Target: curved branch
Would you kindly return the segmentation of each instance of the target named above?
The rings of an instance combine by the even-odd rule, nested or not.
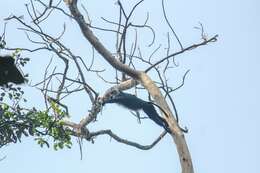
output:
[[[162,6],[164,17],[166,21],[167,24],[171,30],[175,37],[177,41],[180,46],[181,50],[183,50],[183,46],[178,36],[174,30],[167,17],[166,14],[164,3],[164,0],[162,0]]]
[[[122,138],[118,136],[110,130],[100,130],[102,131],[94,132],[89,133],[89,136],[88,136],[90,139],[97,136],[102,135],[108,135],[118,142],[121,143],[131,146],[135,147],[142,150],[148,150],[154,147],[167,133],[166,131],[165,131],[158,136],[159,137],[155,139],[154,142],[153,142],[149,145],[142,145],[135,142],[130,141]]]
[[[191,46],[185,48],[180,51],[173,53],[161,59],[155,63],[145,70],[145,72],[147,72],[154,68],[156,66],[168,59],[177,55],[181,54],[185,52],[196,48],[207,44],[211,42],[216,42],[217,40],[218,35],[216,35],[211,38],[207,40],[204,40],[200,43],[191,45]]]

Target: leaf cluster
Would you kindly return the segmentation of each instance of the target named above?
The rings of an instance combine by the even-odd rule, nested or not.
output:
[[[28,111],[22,109],[18,107],[14,109],[4,103],[0,108],[0,147],[1,147],[10,143],[14,143],[21,142],[23,137],[28,137],[30,136],[34,138],[41,147],[45,146],[50,147],[49,139],[53,139],[53,145],[55,150],[62,149],[65,147],[70,148],[72,144],[71,139],[71,133],[69,129],[65,128],[61,120],[59,119],[55,119],[53,115],[49,115],[47,111],[39,111],[34,108]]]

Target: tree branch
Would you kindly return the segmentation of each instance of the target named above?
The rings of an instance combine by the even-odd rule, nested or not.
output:
[[[93,33],[90,29],[85,21],[83,16],[80,12],[77,7],[77,0],[73,0],[68,4],[71,13],[74,17],[78,24],[82,32],[85,37],[95,48],[110,64],[112,66],[118,70],[136,79],[141,82],[141,83],[148,91],[152,96],[157,104],[164,109],[167,114],[168,115],[164,115],[170,128],[172,137],[176,144],[183,173],[193,173],[193,169],[191,157],[184,137],[183,133],[179,127],[177,122],[171,112],[168,105],[165,100],[159,89],[150,78],[146,73],[135,70],[130,68],[116,59],[103,45]],[[164,58],[163,60],[156,63],[150,67],[150,69],[172,56],[172,55],[167,58]],[[186,49],[189,50],[192,48],[198,47],[200,45],[195,45],[190,48]],[[205,42],[201,44],[206,44]]]
[[[154,147],[167,133],[165,130],[161,135],[160,133],[159,137],[153,142],[151,143],[153,144],[147,145],[142,145],[135,142],[130,141],[122,138],[118,136],[110,130],[103,130],[96,132],[92,132],[89,134],[89,138],[91,138],[101,135],[108,135],[118,142],[121,143],[135,147],[142,150],[148,150]]]
[[[85,21],[83,16],[80,12],[77,6],[77,0],[73,0],[72,2],[68,4],[69,6],[70,11],[76,21],[80,27],[81,31],[85,37],[91,44],[104,58],[108,63],[116,69],[127,74],[132,77],[138,79],[140,72],[133,69],[124,64],[123,64],[115,58],[109,50],[104,47],[104,46],[99,40],[93,33],[90,29],[89,26],[89,24]]]

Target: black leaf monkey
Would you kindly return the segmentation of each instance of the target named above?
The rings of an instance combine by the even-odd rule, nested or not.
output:
[[[4,86],[8,84],[10,82],[17,84],[20,84],[25,83],[25,79],[21,73],[17,68],[15,65],[14,60],[15,59],[8,55],[6,56],[0,56],[0,86]]]
[[[169,133],[171,133],[171,132],[166,121],[161,117],[158,114],[154,107],[152,102],[148,102],[143,100],[139,98],[134,95],[122,92],[123,91],[119,91],[115,94],[112,94],[112,96],[104,100],[103,105],[107,103],[116,103],[125,107],[131,110],[135,111],[139,110],[143,110],[151,120],[152,120],[157,124],[162,127]]]

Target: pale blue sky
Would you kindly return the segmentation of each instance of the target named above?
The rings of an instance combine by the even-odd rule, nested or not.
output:
[[[259,52],[260,28],[260,2],[256,0],[197,0],[189,1],[165,0],[168,16],[180,38],[186,46],[199,40],[199,32],[193,28],[201,22],[209,36],[219,34],[218,42],[197,49],[178,56],[177,60],[180,66],[172,76],[176,83],[180,82],[183,72],[188,69],[192,69],[186,80],[185,86],[174,94],[182,125],[188,127],[190,131],[186,136],[194,164],[195,172],[213,173],[244,172],[256,173],[260,172],[258,158],[260,154],[259,145],[259,110],[260,84],[259,80],[260,68]],[[30,139],[25,139],[22,143],[1,148],[0,157],[7,156],[0,164],[1,172],[20,173],[32,173],[61,172],[65,173],[74,172],[112,172],[117,173],[124,172],[128,173],[161,172],[181,172],[175,146],[173,145],[171,137],[167,135],[156,147],[148,151],[143,151],[111,141],[108,137],[98,137],[94,145],[84,141],[83,150],[83,160],[80,160],[79,148],[76,142],[71,150],[55,151],[51,149],[42,149]],[[139,141],[144,144],[148,144],[163,130],[148,120],[139,125],[135,119],[122,108],[110,105],[104,108],[103,113],[99,117],[99,123],[93,125],[92,129],[110,128],[120,135],[129,139]],[[150,22],[157,31],[157,43],[164,43],[167,29],[163,19],[159,0],[146,0],[137,13],[144,17],[146,10],[150,12]],[[94,22],[99,16],[108,16],[111,20],[117,13],[113,0],[86,1],[89,12]],[[86,47],[87,43],[81,36],[77,24],[71,20],[66,20],[69,36],[65,40],[72,50],[82,55],[89,52]],[[11,14],[21,15],[25,13],[24,1],[9,0],[0,2],[0,21],[1,33],[3,28],[3,19]],[[40,68],[48,56],[38,53],[32,61],[33,66],[26,67],[25,71],[31,73],[32,80],[37,81]],[[9,24],[8,29],[9,45],[21,45],[24,40],[24,34],[14,29],[17,25]],[[71,112],[77,120],[89,109],[88,104],[78,107],[75,101],[67,101],[72,104]],[[62,27],[63,19],[57,20],[53,19],[53,25],[48,26],[50,31],[59,31]],[[29,99],[38,100],[39,94],[26,87]],[[109,37],[103,37],[104,41],[110,48],[114,48],[113,44],[108,45],[114,36]],[[77,100],[84,100],[84,96],[79,96]],[[148,34],[142,39],[149,40]],[[34,101],[39,106],[41,102]],[[135,20],[139,20],[138,14]]]

